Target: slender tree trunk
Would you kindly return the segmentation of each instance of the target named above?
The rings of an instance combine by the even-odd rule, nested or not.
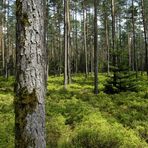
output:
[[[110,57],[109,44],[109,39],[108,26],[108,18],[109,17],[105,16],[105,32],[106,42],[107,56],[107,71],[109,76],[110,70]],[[106,13],[106,15],[107,15],[107,14]]]
[[[8,25],[9,17],[9,10],[10,12],[9,7],[9,0],[5,1],[7,2],[7,8],[8,6],[6,14],[7,18],[6,24],[7,30],[7,36],[6,34],[7,40],[7,48],[6,52],[7,50],[5,58],[6,59],[5,62],[6,60],[5,73],[5,78],[7,78],[8,80],[9,74],[9,65],[10,53],[9,55],[10,49],[10,44],[9,31],[9,23]]]
[[[91,74],[93,77],[94,71],[94,49],[93,40],[90,35],[89,40],[89,44],[88,42],[89,46],[89,47],[90,52],[89,50],[90,54],[89,52],[90,56],[90,68]],[[89,8],[89,24],[91,24],[91,18],[92,20],[91,15],[91,8]]]
[[[113,0],[111,2],[112,17],[112,43],[113,57],[113,64],[114,70],[113,68],[114,76],[114,86],[116,86],[116,80],[117,82],[116,73],[117,63],[116,65],[117,61],[116,58],[115,43],[115,1]]]
[[[87,79],[88,71],[88,66],[87,53],[87,45],[86,32],[86,13],[85,2],[83,2],[83,35],[84,45],[83,43],[84,47],[85,59],[85,76]]]
[[[3,76],[5,76],[5,46],[6,48],[5,43],[5,37],[4,33],[3,28],[5,28],[5,0],[3,0],[2,3],[2,9],[3,13],[2,20],[2,54],[3,68]]]
[[[132,0],[132,20],[133,34],[133,57],[134,67],[134,71],[136,71],[136,79],[138,75],[137,63],[136,56],[136,47],[135,40],[136,42],[135,33],[135,26],[134,13],[134,0]]]
[[[58,73],[60,77],[61,74],[62,61],[61,58],[62,54],[61,41],[61,34],[60,21],[60,17],[58,17],[58,49],[59,53],[58,57],[59,55],[58,60],[59,64],[58,65],[58,70],[59,68]],[[58,6],[57,9],[57,14],[60,15],[60,10],[59,12],[60,8]]]
[[[7,78],[8,76],[8,70],[7,72],[8,68],[7,65],[8,67],[8,45],[6,40],[7,38],[7,34],[8,33],[4,34],[3,39],[4,37],[4,64],[5,62],[4,69],[4,76],[3,74],[4,78]],[[4,11],[3,9],[4,13],[4,15],[3,19],[4,17],[3,22],[4,20],[3,24],[5,29],[7,30],[8,29],[7,26],[7,19],[6,21],[7,17],[7,7],[6,6],[7,0],[3,0],[3,5]]]
[[[45,135],[45,102],[44,100],[46,92],[47,68],[47,53],[45,39],[44,34],[45,36],[44,12],[45,8],[44,7],[44,0],[33,1],[35,0],[16,0],[16,16],[17,20],[16,33],[16,85],[15,89],[16,93],[15,102],[15,148],[46,148]]]
[[[98,94],[98,32],[97,17],[97,12],[98,0],[94,0],[94,93],[97,94]]]
[[[13,64],[12,71],[12,75],[16,75],[15,74],[16,68],[15,70],[16,66],[16,48],[15,50],[14,46],[12,42],[12,54]]]
[[[68,58],[67,54],[68,56],[68,49],[67,44],[68,42],[67,38],[68,34],[68,27],[67,12],[67,0],[64,0],[64,88],[67,89],[68,77],[68,68],[67,70],[68,65],[68,61],[67,56]]]
[[[71,81],[71,66],[70,57],[71,59],[70,50],[70,13],[69,4],[69,0],[67,0],[67,6],[66,4],[67,8],[67,32],[68,30],[67,35],[67,57],[68,63],[67,61],[68,64],[68,68],[67,66],[68,72],[68,82],[70,85]]]
[[[118,23],[119,33],[119,47],[118,45],[119,49],[117,50],[122,49],[122,36],[121,23],[122,19],[121,21],[121,14],[117,15],[119,16],[118,19],[119,19]],[[117,62],[118,63],[120,64],[124,59],[123,54],[120,55],[116,57],[118,57]]]
[[[147,32],[146,34],[147,30],[146,26],[145,13],[144,4],[144,0],[141,0],[142,11],[143,25],[144,31],[144,35],[145,49],[145,69],[147,73],[147,77],[148,75],[148,51],[147,38]]]
[[[49,20],[49,3],[48,5],[49,1],[50,0],[43,0],[44,3],[43,3],[45,11],[44,9],[44,19],[45,17],[44,30],[45,30],[44,33],[44,38],[46,50],[47,56],[47,62],[46,73],[47,79],[48,81],[49,71],[49,65],[48,67],[49,63],[49,57],[48,59],[49,53],[48,40],[49,40],[48,37],[48,33],[49,29],[48,31],[48,26],[49,22],[48,24]]]
[[[131,37],[129,32],[128,34],[128,61],[129,69],[130,71],[132,67],[131,64],[132,66],[131,55]]]
[[[94,68],[94,61],[93,63],[94,59],[94,53],[93,55],[94,51],[93,46],[91,44],[90,49],[92,49],[91,53],[90,51],[91,56],[90,54],[91,59],[90,61],[91,63],[90,62],[91,66],[91,73],[93,76]]]
[[[70,52],[71,54],[70,49],[71,45],[70,44],[70,13],[69,4],[69,0],[67,0],[67,21],[68,21],[67,25],[68,29],[67,27],[68,32],[67,37],[67,47],[68,51],[67,49],[68,53],[67,55],[68,63],[68,69],[67,67],[68,71],[68,83],[71,84],[71,61],[70,60],[71,56]]]
[[[76,23],[76,29],[75,27],[76,33],[75,35],[76,41],[75,45],[76,43],[76,56],[75,67],[75,71],[77,74],[78,70],[78,55],[79,57],[78,52],[79,54],[78,49],[78,27],[77,22]],[[76,19],[75,20],[77,21],[77,17],[78,19],[77,12],[77,5],[75,5],[76,7],[75,15]]]
[[[61,75],[62,71],[62,47],[61,36],[59,34],[59,53],[60,51],[59,56],[59,75]],[[60,33],[62,32],[60,31],[59,31]],[[59,28],[60,30],[60,27]]]
[[[0,75],[2,75],[2,68],[3,64],[2,57],[2,17],[0,19]],[[0,15],[2,16],[2,7],[0,7]]]

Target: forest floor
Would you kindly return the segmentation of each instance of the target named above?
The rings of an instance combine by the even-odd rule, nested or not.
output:
[[[105,74],[99,74],[99,89],[100,91],[98,95],[93,95],[93,79],[90,75],[86,80],[83,74],[79,74],[72,77],[72,84],[68,85],[68,89],[66,90],[63,89],[63,77],[58,77],[50,76],[48,79],[48,88],[46,102],[46,122],[47,148],[148,148],[148,81],[145,76],[139,76],[137,84],[140,90],[136,92],[122,92],[118,94],[107,94],[103,92],[104,86],[107,78]],[[10,77],[7,81],[3,78],[0,78],[0,148],[14,148],[14,119],[13,90],[14,78]]]

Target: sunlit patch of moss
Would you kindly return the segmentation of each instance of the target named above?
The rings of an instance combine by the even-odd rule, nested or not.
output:
[[[147,115],[145,114],[147,111],[147,99],[144,98],[145,93],[143,91],[135,92],[125,92],[118,94],[110,95],[106,94],[101,91],[98,95],[93,95],[93,77],[89,75],[87,80],[84,76],[80,74],[72,77],[72,84],[68,85],[67,90],[64,90],[63,85],[63,80],[60,76],[59,79],[53,76],[50,81],[51,83],[49,87],[49,95],[47,101],[47,114],[50,118],[60,114],[65,120],[65,126],[71,127],[69,130],[70,136],[68,133],[65,139],[72,138],[74,133],[78,134],[77,128],[81,125],[84,119],[91,113],[92,115],[96,113],[101,112],[102,119],[105,119],[106,122],[110,124],[115,124],[119,125],[120,134],[120,147],[121,147],[127,143],[121,143],[124,140],[121,138],[124,134],[121,136],[122,131],[126,131],[127,133],[134,132],[135,137],[139,139],[138,141],[144,139],[146,142],[146,136],[142,136],[143,132],[140,133],[140,131],[136,129],[139,124],[132,126],[134,121],[141,120],[141,122],[147,122]],[[104,83],[106,80],[106,76],[101,76],[100,74],[99,88],[104,87]],[[112,126],[112,130],[117,131],[117,127],[116,129],[115,126]],[[61,139],[62,137],[59,138],[60,143],[65,143]],[[125,136],[125,138],[129,139],[131,136]],[[56,80],[57,82],[53,87],[53,85]],[[117,132],[113,132],[117,136]],[[131,145],[136,145],[131,142]],[[66,143],[70,142],[68,139]],[[108,141],[112,141],[110,138]],[[128,145],[130,148],[130,142]],[[85,112],[87,114],[82,114]],[[92,123],[94,120],[92,118]],[[141,107],[144,106],[144,108]],[[144,125],[141,126],[144,127]],[[141,83],[143,82],[138,82]]]
[[[65,125],[65,118],[61,115],[60,114],[58,115],[58,114],[49,119],[47,117],[46,121],[47,119],[46,124],[46,135],[47,147],[58,147],[58,144],[61,137],[65,137],[65,135],[67,135],[69,131],[70,131],[68,126]]]
[[[89,147],[94,147],[117,148],[136,147],[146,147],[147,145],[144,141],[139,138],[133,130],[124,128],[121,124],[117,123],[111,123],[107,122],[107,120],[103,118],[99,112],[98,113],[94,113],[89,115],[84,118],[81,124],[77,126],[75,130],[73,132],[69,140],[67,141],[63,141],[63,143],[61,147],[66,148],[71,147],[75,148],[80,147],[85,147],[86,145]]]
[[[94,95],[93,92],[94,87],[93,84],[93,76],[90,75],[89,74],[87,80],[83,74],[76,75],[72,75],[72,83],[67,85],[67,90],[64,89],[63,80],[63,76],[49,76],[48,81],[46,103],[46,120],[47,142],[47,146],[50,147],[60,148],[65,147],[69,148],[81,146],[84,144],[88,144],[92,147],[110,147],[115,146],[112,148],[119,147],[123,148],[130,147],[148,147],[148,106],[148,101],[147,97],[148,87],[146,76],[142,76],[139,80],[138,85],[140,85],[140,88],[138,92],[124,92],[117,94],[112,95],[106,94],[102,91],[107,77],[106,74],[99,74],[99,89],[100,91],[98,95]],[[11,88],[11,90],[7,89],[7,91],[3,90],[0,90],[0,132],[0,147],[14,147],[14,121],[13,98],[13,88],[14,78],[12,77],[7,80],[3,78],[0,78],[0,88]]]
[[[14,117],[13,100],[13,96],[10,94],[0,94],[0,147],[3,148],[7,147],[10,148],[14,147]]]

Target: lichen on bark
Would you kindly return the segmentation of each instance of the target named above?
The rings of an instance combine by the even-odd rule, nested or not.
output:
[[[17,0],[16,3],[16,14],[20,14],[18,15],[22,17],[20,20],[22,25],[27,27],[31,25],[30,21],[29,23],[29,18],[27,12],[23,12],[22,7],[22,2]]]
[[[38,101],[36,94],[36,92],[34,88],[33,90],[30,94],[29,92],[27,88],[28,87],[23,87],[25,88],[21,88],[19,91],[19,99],[21,100],[22,104],[26,104],[35,105]],[[33,109],[35,107],[34,105]]]
[[[16,123],[15,121],[16,127],[19,127],[19,129],[16,129],[16,131],[19,137],[15,142],[16,147],[20,147],[21,144],[21,148],[27,148],[28,145],[32,146],[32,148],[34,148],[34,143],[35,139],[29,140],[27,138],[26,142],[24,139],[26,139],[25,137],[26,133],[24,132],[26,127],[27,127],[28,121],[29,123],[28,117],[32,115],[35,111],[38,104],[38,101],[35,89],[30,93],[29,92],[27,88],[28,87],[25,87],[18,90],[17,96],[15,98],[15,105]],[[19,109],[19,113],[18,111]],[[29,143],[30,141],[30,145]]]
[[[29,112],[29,114],[30,114],[35,111],[36,107],[38,102],[36,94],[35,89],[30,93],[28,92],[27,87],[25,87],[23,88],[18,91],[18,95],[16,96],[15,97],[15,101],[14,101],[16,109],[21,108],[21,112],[18,113],[20,114],[17,114],[17,110],[16,112],[16,116],[17,115],[19,115],[15,117],[19,119],[20,120],[16,120],[16,123],[20,125],[21,127],[25,127],[26,123],[26,118]]]

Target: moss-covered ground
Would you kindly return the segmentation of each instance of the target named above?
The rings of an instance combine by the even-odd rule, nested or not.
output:
[[[68,85],[68,89],[66,90],[63,89],[63,76],[59,77],[50,76],[48,79],[48,88],[46,102],[46,139],[48,148],[148,148],[148,81],[146,76],[138,76],[140,77],[137,82],[137,86],[139,91],[135,92],[124,92],[117,94],[105,94],[103,91],[104,85],[106,81],[106,74],[99,74],[99,89],[100,91],[98,95],[93,95],[93,80],[92,76],[88,76],[86,80],[83,74],[78,74],[72,77],[72,84]],[[13,94],[13,87],[14,79],[11,77],[7,80],[0,78],[0,148],[14,148],[14,117]]]

